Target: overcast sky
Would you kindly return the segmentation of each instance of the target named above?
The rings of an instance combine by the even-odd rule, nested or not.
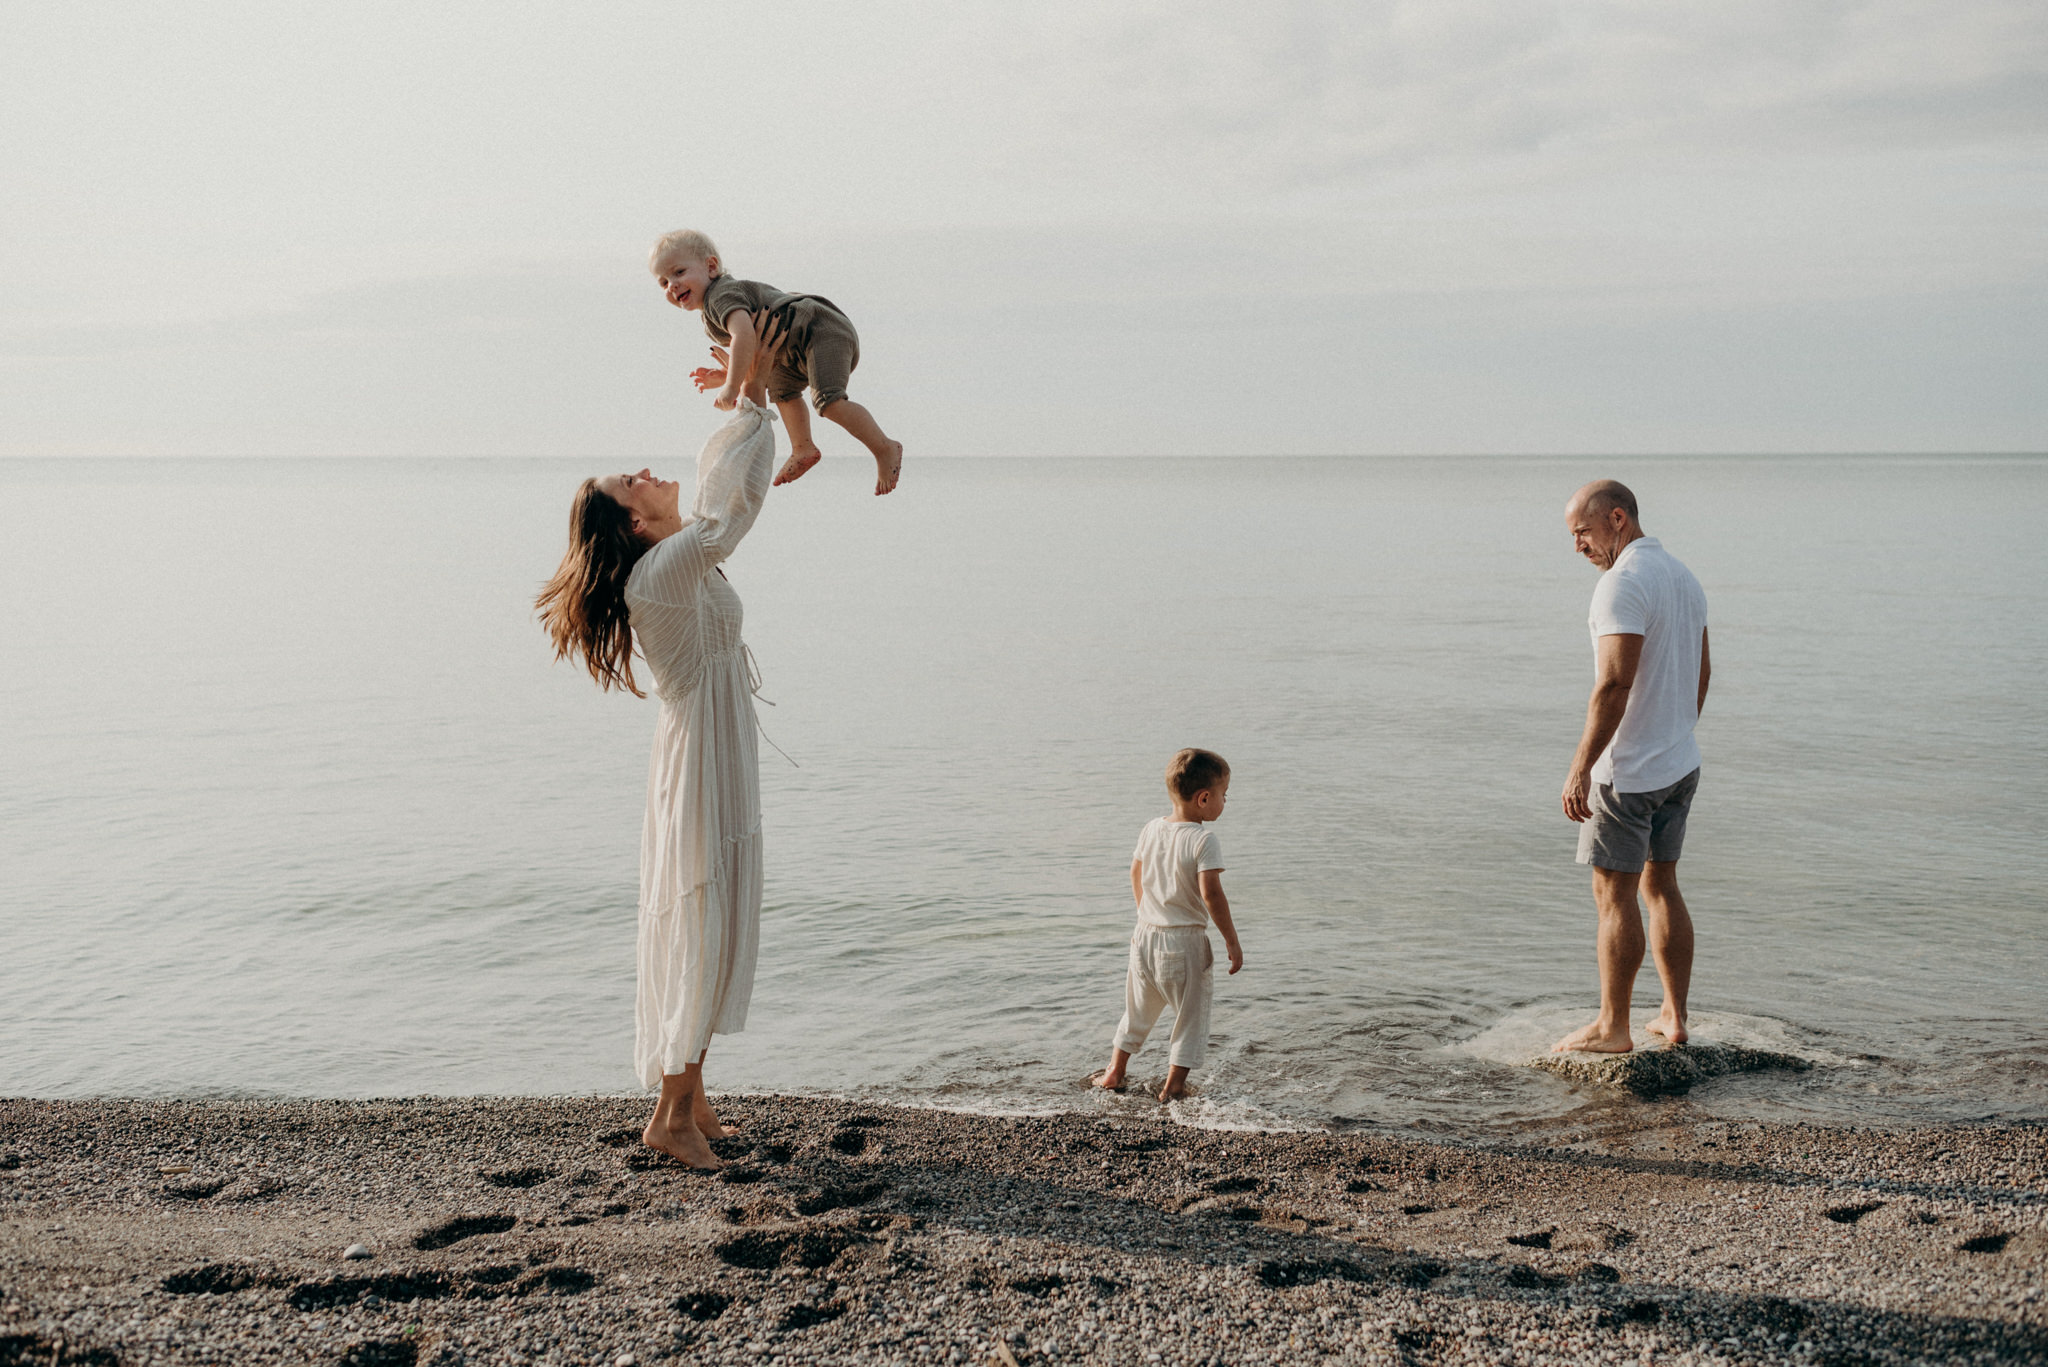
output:
[[[1803,0],[1048,3],[463,4],[0,3],[0,454],[524,454],[656,459],[692,449],[717,418],[683,379],[706,345],[697,319],[663,305],[644,268],[650,240],[677,225],[708,230],[738,274],[832,297],[860,326],[864,357],[851,389],[917,454],[1879,451],[2048,449],[2048,12],[2038,0]]]

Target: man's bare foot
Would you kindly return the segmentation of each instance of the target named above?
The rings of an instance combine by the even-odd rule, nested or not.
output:
[[[718,1118],[701,1092],[695,1099],[693,1109],[693,1121],[696,1130],[707,1139],[725,1137],[733,1133]]]
[[[712,1153],[704,1136],[692,1125],[681,1131],[658,1129],[651,1124],[643,1131],[642,1140],[644,1145],[666,1154],[694,1169],[712,1171],[724,1167],[723,1163]]]
[[[1627,1031],[1609,1032],[1597,1021],[1566,1036],[1551,1047],[1551,1053],[1567,1052],[1626,1053],[1632,1051],[1632,1041]]]
[[[774,487],[795,481],[819,463],[822,453],[812,442],[795,448],[772,482]]]
[[[893,491],[899,480],[903,457],[903,448],[901,442],[889,441],[889,455],[885,457],[877,455],[878,479],[875,491],[877,496],[885,495]]]
[[[1667,1009],[1645,1028],[1647,1033],[1660,1036],[1674,1044],[1683,1044],[1689,1040],[1689,1034],[1683,1021]]]
[[[1088,1081],[1091,1086],[1116,1093],[1123,1093],[1127,1087],[1126,1079],[1123,1073],[1104,1069],[1091,1075]]]

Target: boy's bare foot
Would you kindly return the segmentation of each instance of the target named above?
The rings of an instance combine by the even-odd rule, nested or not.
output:
[[[705,1171],[713,1171],[725,1166],[711,1151],[705,1137],[692,1125],[681,1131],[658,1129],[651,1123],[643,1132],[642,1141],[644,1145],[675,1158],[690,1168]]]
[[[1089,1084],[1094,1087],[1120,1094],[1126,1091],[1127,1083],[1124,1075],[1120,1072],[1114,1072],[1109,1069],[1102,1069],[1091,1075],[1088,1080]]]
[[[795,448],[773,480],[773,486],[778,486],[795,481],[819,463],[822,453],[814,444],[808,442]]]
[[[1610,1033],[1597,1021],[1566,1036],[1551,1047],[1551,1052],[1567,1052],[1626,1053],[1632,1051],[1632,1041],[1626,1030]]]
[[[877,454],[878,479],[875,491],[877,496],[885,495],[893,491],[899,480],[903,457],[902,443],[891,440],[888,444],[889,454],[885,457]]]
[[[1689,1040],[1689,1033],[1682,1018],[1677,1017],[1667,1006],[1654,1021],[1645,1027],[1647,1033],[1663,1037],[1673,1044],[1683,1044]]]

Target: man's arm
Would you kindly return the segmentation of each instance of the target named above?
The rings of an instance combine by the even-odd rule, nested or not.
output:
[[[1703,627],[1701,645],[1701,658],[1696,713],[1703,713],[1704,705],[1708,692],[1711,675],[1711,668],[1707,628]]]
[[[1234,974],[1241,969],[1243,962],[1242,952],[1228,902],[1221,885],[1221,870],[1204,870],[1199,873],[1200,891],[1209,914],[1224,938],[1229,961],[1229,973]]]
[[[1639,664],[1644,638],[1641,634],[1616,634],[1599,636],[1596,651],[1596,681],[1588,703],[1586,724],[1562,794],[1563,812],[1575,823],[1589,819],[1590,770],[1612,740],[1622,718]]]
[[[751,376],[757,341],[755,325],[751,312],[734,308],[726,317],[723,323],[731,338],[730,357],[723,387],[714,399],[714,406],[722,411],[735,408],[743,386]]]

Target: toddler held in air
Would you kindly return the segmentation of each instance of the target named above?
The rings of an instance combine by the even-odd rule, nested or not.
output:
[[[1212,921],[1223,936],[1232,975],[1242,967],[1243,955],[1220,876],[1224,866],[1219,839],[1208,827],[1224,810],[1231,773],[1226,762],[1211,751],[1190,748],[1178,751],[1165,770],[1172,815],[1153,819],[1141,832],[1130,872],[1138,920],[1129,948],[1125,1010],[1116,1030],[1110,1064],[1091,1079],[1095,1086],[1123,1091],[1129,1059],[1141,1048],[1164,1008],[1174,1009],[1168,1075],[1158,1099],[1166,1103],[1188,1094],[1187,1074],[1204,1060],[1209,1033],[1213,954],[1206,930]]]
[[[846,384],[859,359],[858,335],[847,316],[822,296],[785,293],[761,282],[741,280],[726,273],[714,243],[702,232],[682,229],[659,238],[650,257],[650,268],[671,305],[701,313],[719,367],[699,367],[691,374],[700,392],[716,387],[715,406],[724,411],[736,407],[762,331],[771,314],[781,321],[786,335],[767,387],[768,396],[781,415],[791,441],[792,453],[772,482],[778,486],[802,477],[822,455],[813,441],[803,394],[807,386],[819,414],[845,429],[871,451],[878,465],[877,496],[893,491],[899,479],[903,445],[887,437],[865,407],[847,397]]]

